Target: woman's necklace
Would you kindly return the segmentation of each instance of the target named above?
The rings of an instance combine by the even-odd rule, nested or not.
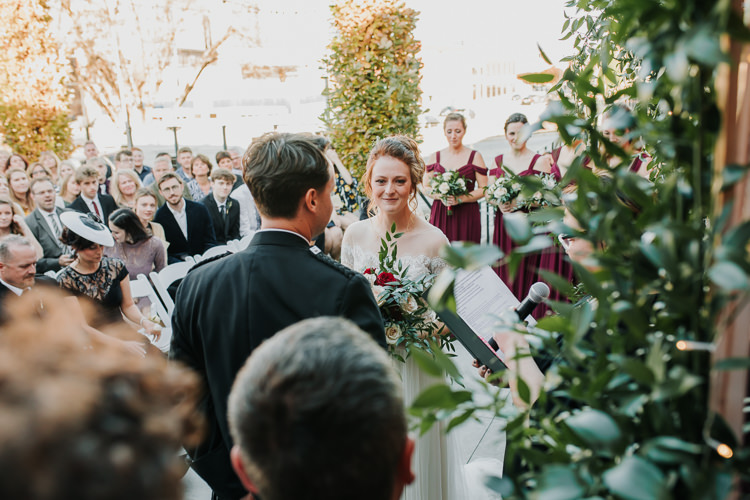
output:
[[[88,270],[83,267],[81,262],[77,257],[71,265],[72,268],[76,271],[81,274],[90,274],[96,271],[96,269]]]

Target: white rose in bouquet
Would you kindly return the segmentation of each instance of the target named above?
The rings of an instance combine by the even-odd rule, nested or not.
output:
[[[446,172],[442,174],[442,179],[446,181],[450,181],[451,179],[451,174],[450,172]]]
[[[542,201],[542,193],[538,191],[533,194],[532,198],[534,202],[539,203]]]
[[[515,191],[520,191],[522,187],[520,183],[513,183],[511,186],[511,188]]]
[[[403,301],[399,304],[401,309],[406,313],[410,314],[415,312],[419,307],[417,300],[413,296],[409,296],[408,299]]]
[[[449,192],[450,188],[448,184],[446,183],[441,183],[439,187],[439,192],[442,194],[446,194]]]
[[[554,188],[556,184],[554,177],[550,176],[545,176],[543,180],[544,187],[549,190]]]
[[[497,193],[500,197],[506,196],[508,193],[507,189],[504,187],[503,187],[499,189]]]
[[[457,182],[461,187],[465,189],[466,187],[466,185],[464,179],[460,178],[457,181]]]
[[[388,324],[385,329],[386,342],[391,345],[395,345],[398,340],[401,336],[401,331],[400,327],[396,324]]]

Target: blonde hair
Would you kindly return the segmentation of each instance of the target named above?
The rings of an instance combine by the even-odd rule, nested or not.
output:
[[[110,193],[118,205],[123,205],[123,196],[119,187],[119,177],[124,176],[128,177],[136,183],[136,192],[143,186],[140,178],[134,170],[124,169],[115,171],[110,182]]]

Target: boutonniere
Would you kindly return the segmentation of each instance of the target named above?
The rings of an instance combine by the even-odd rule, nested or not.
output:
[[[227,201],[226,206],[227,204],[227,211],[229,211],[230,210],[232,206],[232,202],[231,201]]]

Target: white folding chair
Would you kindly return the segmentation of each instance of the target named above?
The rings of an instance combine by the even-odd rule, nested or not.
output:
[[[170,285],[177,280],[185,277],[189,269],[193,266],[195,262],[191,260],[190,262],[186,261],[170,264],[157,273],[151,271],[149,277],[165,308],[170,317],[174,309],[174,302],[167,290]]]
[[[131,294],[133,299],[144,298],[148,298],[151,304],[152,312],[155,312],[161,321],[165,326],[159,339],[155,340],[147,336],[150,342],[163,352],[168,352],[171,340],[171,326],[170,316],[162,304],[147,277],[143,274],[139,274],[137,279],[130,281]]]
[[[215,246],[210,248],[204,252],[201,256],[201,260],[203,260],[220,255],[227,253],[229,251],[229,247],[226,245]]]
[[[48,270],[50,271],[45,272],[44,275],[53,279],[56,279],[60,271]]]

